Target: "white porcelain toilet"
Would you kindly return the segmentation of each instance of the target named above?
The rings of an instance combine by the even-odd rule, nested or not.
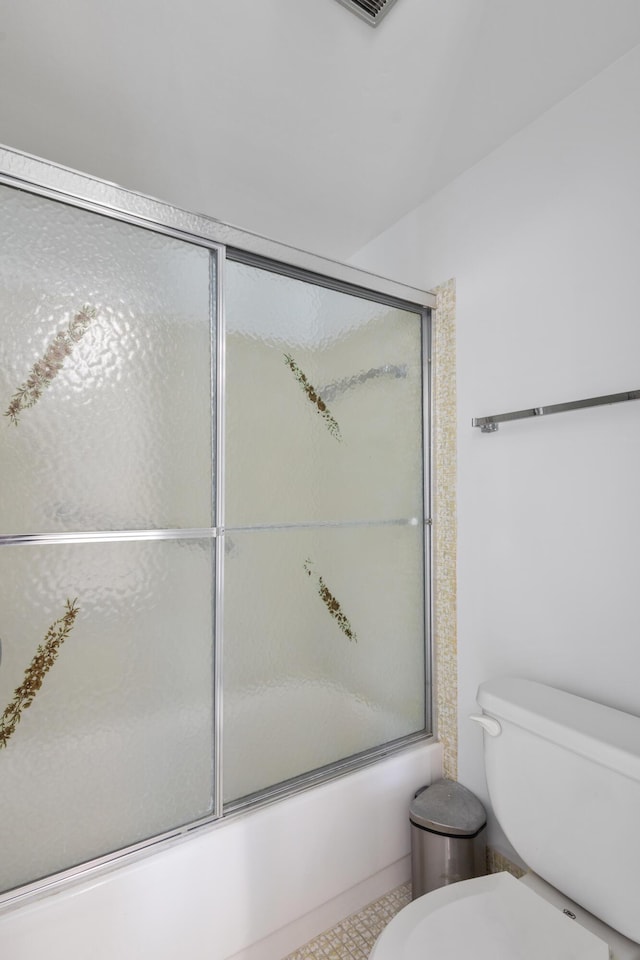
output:
[[[609,960],[640,960],[640,718],[529,680],[505,678],[482,683],[477,698],[483,714],[474,718],[484,726],[484,756],[489,795],[496,816],[507,837],[532,872],[519,880],[504,872],[446,885],[413,901],[388,924],[375,945],[369,960]]]

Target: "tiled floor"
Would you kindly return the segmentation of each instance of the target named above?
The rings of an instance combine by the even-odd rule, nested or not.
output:
[[[350,916],[337,925],[287,956],[284,960],[346,960],[368,960],[370,952],[376,940],[388,922],[405,906],[411,901],[411,884],[407,882],[379,899],[371,903],[359,912]],[[505,857],[488,846],[487,851],[487,873],[506,871],[520,878],[524,872]]]
[[[407,882],[344,920],[337,925],[289,955],[285,960],[340,960],[367,960],[377,938],[386,925],[411,899],[410,884]]]

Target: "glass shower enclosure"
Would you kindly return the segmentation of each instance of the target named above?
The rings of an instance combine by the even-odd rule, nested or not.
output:
[[[0,781],[2,789],[0,888],[9,900],[206,824],[219,824],[239,809],[348,769],[430,733],[429,656],[429,295],[306,255],[20,154],[0,149],[0,464]]]

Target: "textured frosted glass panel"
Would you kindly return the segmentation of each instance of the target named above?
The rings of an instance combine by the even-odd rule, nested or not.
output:
[[[425,694],[423,599],[423,543],[420,525],[237,532],[226,535],[225,612],[224,790],[227,801],[424,728]]]
[[[77,599],[78,613],[72,627],[31,706],[25,710],[0,757],[2,812],[0,819],[0,889],[6,889],[115,850],[211,813],[213,784],[211,627],[212,623],[212,549],[210,541],[155,541],[55,546],[7,546],[0,548],[0,634],[4,651],[0,672],[0,712],[9,704],[49,626],[64,614],[66,599]]]
[[[238,263],[227,264],[227,523],[232,526],[271,522],[321,520],[384,519],[421,516],[423,484],[421,353],[421,327],[419,315]]]
[[[203,248],[6,187],[0,187],[0,412],[15,415],[0,417],[0,455],[3,493],[0,503],[1,533],[136,528],[211,526],[211,474],[209,252]],[[20,394],[36,367],[49,386]],[[78,319],[85,304],[90,310]]]

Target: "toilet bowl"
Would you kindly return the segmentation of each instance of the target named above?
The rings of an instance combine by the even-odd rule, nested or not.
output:
[[[477,694],[484,734],[484,756],[488,790],[493,810],[509,841],[533,871],[518,880],[504,872],[449,884],[417,898],[389,923],[375,945],[369,960],[580,960],[640,960],[640,831],[636,830],[640,800],[640,718],[526,679],[503,678],[482,684]]]
[[[371,960],[519,960],[640,960],[640,947],[594,917],[534,875],[529,874],[519,881],[507,873],[499,873],[451,884],[416,899],[389,923],[378,939],[370,956]]]

